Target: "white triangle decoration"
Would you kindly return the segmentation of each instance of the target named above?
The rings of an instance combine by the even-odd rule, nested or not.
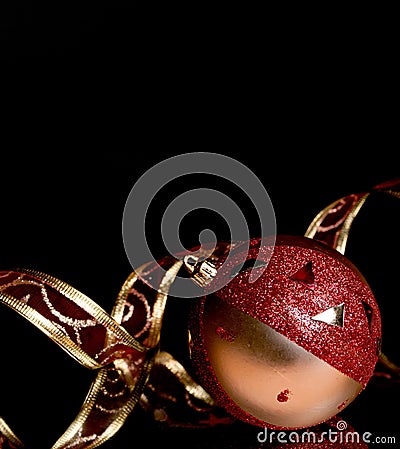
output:
[[[313,320],[320,321],[330,325],[334,325],[343,328],[344,324],[344,303],[340,304],[341,305],[334,306],[312,317]]]

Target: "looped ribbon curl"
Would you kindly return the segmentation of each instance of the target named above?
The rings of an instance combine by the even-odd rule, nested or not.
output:
[[[138,403],[147,410],[152,409],[155,419],[166,420],[168,415],[160,416],[161,409],[154,405],[160,403],[160,394],[145,394],[145,388],[154,390],[150,377],[152,370],[163,370],[163,377],[171,382],[171,377],[178,381],[185,394],[185,404],[196,404],[197,415],[192,423],[181,420],[182,425],[196,425],[197,418],[200,426],[210,424],[214,416],[211,412],[215,403],[202,388],[194,382],[183,366],[168,353],[160,350],[160,333],[169,290],[183,262],[167,256],[160,262],[147,264],[132,272],[122,286],[111,313],[107,313],[94,301],[68,284],[47,274],[28,269],[20,269],[13,271],[0,271],[0,301],[24,317],[44,333],[84,367],[96,371],[96,376],[81,408],[71,425],[52,447],[52,449],[88,449],[98,447],[115,434]],[[24,444],[0,416],[0,448],[25,448]],[[157,290],[149,286],[146,280],[148,276],[159,277]]]

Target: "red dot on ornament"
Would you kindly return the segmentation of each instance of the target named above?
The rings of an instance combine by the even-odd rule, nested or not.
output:
[[[231,331],[227,330],[223,327],[222,326],[218,326],[216,329],[216,332],[217,334],[220,338],[229,342],[233,342],[235,340],[235,336],[234,335]]]
[[[277,395],[277,401],[280,402],[287,402],[289,398],[290,392],[290,390],[288,389],[286,389],[282,391]]]

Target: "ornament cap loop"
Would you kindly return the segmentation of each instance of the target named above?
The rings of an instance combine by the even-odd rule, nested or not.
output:
[[[217,269],[216,265],[212,260],[208,259],[204,259],[204,257],[199,257],[192,255],[188,255],[183,258],[184,265],[186,269],[189,273],[192,279],[198,286],[203,287],[207,285],[216,277],[217,273]]]

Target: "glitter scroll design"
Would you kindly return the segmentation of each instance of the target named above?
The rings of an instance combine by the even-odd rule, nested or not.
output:
[[[84,366],[90,369],[100,368],[113,361],[110,352],[103,351],[106,335],[112,335],[115,339],[116,345],[113,349],[114,357],[144,351],[145,347],[134,338],[93,301],[63,282],[48,275],[30,270],[20,270],[16,271],[1,272],[0,287],[0,300],[26,318],[41,330]]]

